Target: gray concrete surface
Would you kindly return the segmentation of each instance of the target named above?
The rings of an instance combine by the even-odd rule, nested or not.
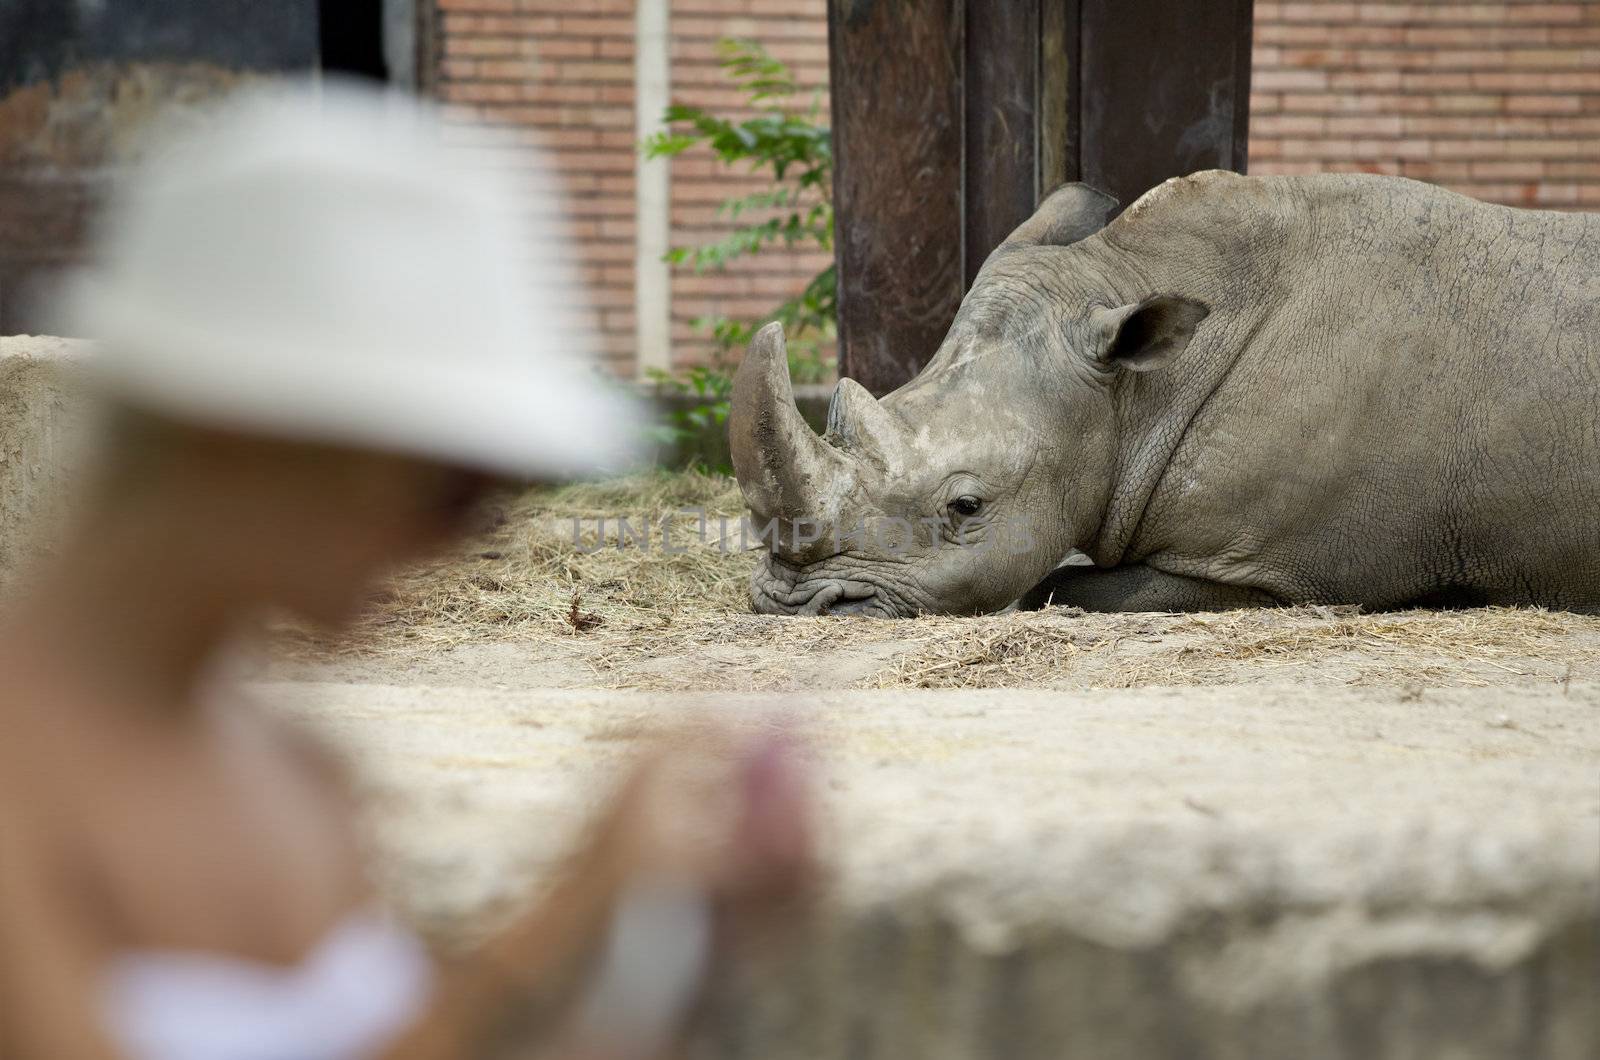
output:
[[[651,729],[693,709],[761,719],[786,714],[807,728],[818,751],[830,885],[794,949],[720,985],[692,1056],[725,1060],[976,1058],[1591,1060],[1600,1034],[1600,687],[1584,683],[1544,691],[1240,688],[1123,692],[853,692],[761,698],[281,683],[254,686],[346,747],[372,801],[373,832],[389,888],[421,922],[450,939],[468,936],[512,908],[553,863],[632,746]]]
[[[51,337],[0,336],[0,583],[4,583],[35,547],[54,512],[49,501],[58,494],[66,470],[81,453],[81,420],[73,414],[84,404],[73,396],[82,393],[77,369],[87,352],[88,344]]]

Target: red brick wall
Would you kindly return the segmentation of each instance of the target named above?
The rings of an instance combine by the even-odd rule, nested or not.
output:
[[[633,259],[635,222],[634,15],[632,0],[439,0],[435,93],[462,114],[511,127],[542,148],[559,177],[576,250],[575,273],[581,287],[570,298],[585,322],[598,332],[601,351],[614,371],[631,375],[634,361]],[[715,41],[728,36],[758,40],[791,66],[806,88],[826,87],[826,0],[674,0],[671,10],[672,100],[742,116],[742,97],[731,88],[716,61]],[[675,267],[672,278],[672,351],[675,364],[707,359],[713,345],[688,322],[709,313],[758,317],[800,290],[827,257],[775,250],[730,267],[727,273],[696,275],[688,267]],[[711,241],[727,231],[729,223],[714,216],[718,202],[763,187],[762,180],[719,164],[707,149],[653,164],[672,166],[671,235],[673,246]]]
[[[717,63],[716,42],[726,36],[760,41],[775,58],[787,63],[806,94],[795,99],[798,106],[810,105],[810,91],[827,88],[826,0],[673,0],[671,69],[673,101],[743,118],[750,114]],[[787,252],[780,247],[731,265],[725,272],[699,274],[684,266],[675,267],[672,279],[672,327],[674,362],[702,361],[712,354],[712,344],[690,326],[691,319],[718,313],[741,319],[757,318],[803,289],[809,279],[830,261],[828,254]],[[728,230],[727,220],[716,215],[718,203],[768,186],[762,178],[751,178],[747,166],[723,166],[708,149],[687,152],[673,161],[671,236],[674,247],[713,241]],[[828,101],[825,92],[820,100],[825,123]]]
[[[1438,183],[1478,198],[1516,205],[1600,210],[1600,2],[1400,2],[1351,2],[1256,3],[1250,151],[1250,170],[1257,174],[1352,170],[1397,174]]]
[[[464,114],[507,126],[542,147],[560,182],[560,201],[534,203],[535,209],[559,216],[565,210],[565,227],[574,243],[573,276],[579,287],[565,299],[599,338],[599,351],[615,371],[631,375],[634,354],[633,291],[634,150],[633,3],[629,0],[439,0],[436,95]]]
[[[1521,205],[1600,210],[1600,0],[1557,2],[1262,0],[1256,4],[1250,164],[1256,174],[1362,169],[1434,181],[1480,198]],[[437,92],[446,100],[542,141],[564,181],[581,287],[570,300],[600,333],[602,348],[617,372],[633,371],[633,243],[634,227],[633,0],[436,0],[440,13]],[[715,42],[726,35],[760,40],[810,87],[826,85],[826,0],[671,0],[672,99],[736,114],[743,101],[716,66]],[[719,274],[698,275],[680,266],[672,274],[672,356],[678,365],[707,358],[711,344],[688,323],[712,312],[756,318],[798,290],[827,261],[823,255],[770,251]],[[759,187],[762,181],[719,164],[706,152],[691,152],[672,161],[671,236],[674,246],[710,241],[729,228],[715,213],[717,202]]]

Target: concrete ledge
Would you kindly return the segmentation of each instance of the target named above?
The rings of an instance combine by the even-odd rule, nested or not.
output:
[[[720,1013],[690,1055],[708,1058],[1058,1058],[1382,1060],[1404,1058],[1588,1060],[1600,1024],[1600,687],[1520,693],[1513,708],[1494,690],[1440,690],[1400,697],[1388,690],[1226,690],[1054,692],[848,692],[816,697],[688,697],[276,683],[261,689],[348,746],[375,802],[374,830],[395,892],[423,923],[456,938],[493,920],[551,865],[594,796],[594,784],[644,730],[685,710],[804,713],[825,758],[831,882],[818,919],[782,963],[722,989]]]
[[[81,385],[77,375],[89,344],[51,337],[15,336],[0,338],[0,582],[12,574],[24,558],[38,543],[39,532],[51,515],[50,499],[58,494],[68,467],[78,455],[82,436],[76,433],[77,423],[70,411],[83,405],[73,400]]]
[[[73,388],[72,366],[93,348],[89,342],[44,336],[0,336],[0,578],[17,565],[17,559],[27,548],[23,527],[30,519],[39,498],[53,489],[64,466],[69,435],[62,415]],[[662,466],[675,467],[697,462],[714,468],[731,466],[725,425],[712,423],[675,439],[658,443],[650,457]],[[707,400],[645,384],[637,388],[640,396],[651,404],[661,425],[675,424],[684,413],[706,406]],[[825,386],[796,387],[797,404],[817,432],[824,430],[832,389]]]

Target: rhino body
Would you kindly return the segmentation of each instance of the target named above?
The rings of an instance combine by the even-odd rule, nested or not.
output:
[[[986,262],[938,353],[918,377],[880,402],[842,380],[825,437],[793,429],[780,332],[763,331],[737,377],[731,426],[736,468],[754,516],[780,528],[752,583],[755,608],[773,612],[972,613],[1051,602],[1101,610],[1204,610],[1273,603],[1357,603],[1376,610],[1414,605],[1509,604],[1600,610],[1600,216],[1502,208],[1404,179],[1351,174],[1254,178],[1210,171],[1166,182],[1105,226],[1115,204],[1080,184],[1061,189]],[[910,540],[886,549],[869,534],[816,535],[815,528],[883,526],[914,526]],[[1028,548],[974,548],[1007,527],[1024,530]],[[1075,548],[1094,566],[1057,566]]]

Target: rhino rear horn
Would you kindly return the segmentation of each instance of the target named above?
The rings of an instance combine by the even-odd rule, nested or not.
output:
[[[1033,215],[1014,230],[997,250],[1003,251],[1019,247],[1044,245],[1059,246],[1070,245],[1099,232],[1115,215],[1121,205],[1114,197],[1087,184],[1075,182],[1063,185],[1045,198]]]
[[[830,402],[827,424],[827,436],[838,441],[848,451],[859,451],[885,463],[899,453],[901,434],[899,420],[863,386],[853,379],[847,377],[839,379]]]
[[[735,375],[728,421],[731,454],[737,479],[747,503],[758,517],[789,522],[807,521],[826,526],[838,519],[843,498],[850,492],[854,476],[849,458],[819,437],[805,421],[794,401],[782,325],[774,322],[758,331]]]

